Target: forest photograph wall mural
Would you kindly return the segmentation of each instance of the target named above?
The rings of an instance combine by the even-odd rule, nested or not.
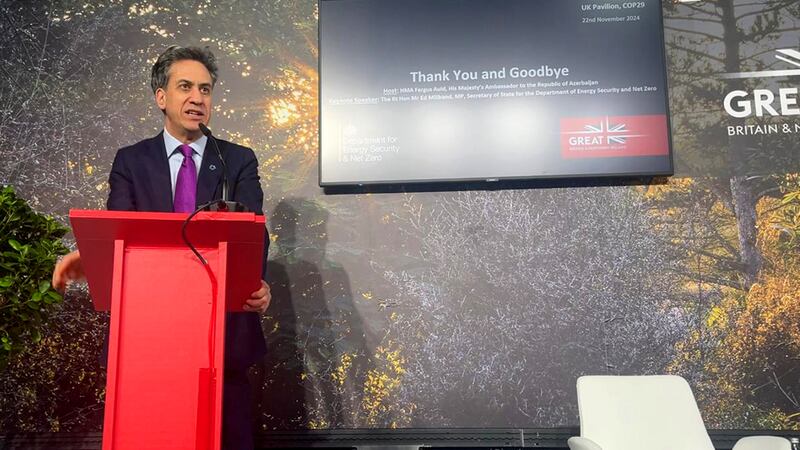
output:
[[[204,0],[0,0],[0,182],[0,298],[0,433],[101,430],[106,380],[99,356],[108,316],[94,311],[86,285],[72,285],[61,299],[45,282],[57,256],[75,247],[68,220],[69,209],[105,209],[109,170],[117,149],[157,134],[164,123],[149,87],[150,67],[170,44],[209,46],[221,65],[210,128],[220,137],[255,149],[271,239],[267,277],[272,289],[272,304],[262,318],[269,354],[251,371],[259,430],[577,426],[575,380],[583,374],[678,374],[690,381],[708,428],[800,429],[800,123],[798,104],[800,3],[792,0],[663,1],[675,176],[653,180],[523,189],[461,190],[326,195],[318,186],[318,7],[316,1]],[[21,276],[22,261],[31,261],[29,281]]]

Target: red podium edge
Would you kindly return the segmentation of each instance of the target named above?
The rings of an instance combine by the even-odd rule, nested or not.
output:
[[[105,411],[116,411],[116,388],[111,388],[117,386],[118,354],[118,344],[120,328],[120,318],[123,264],[124,260],[124,241],[118,238],[114,243],[113,268],[111,302],[111,319],[109,335],[109,350],[107,371]],[[114,415],[106,413],[104,419],[102,449],[111,449],[113,444],[114,428]]]
[[[213,281],[213,311],[214,331],[209,343],[214,365],[206,370],[201,368],[199,390],[210,393],[206,401],[202,394],[198,398],[197,434],[195,445],[196,450],[219,450],[221,445],[223,383],[221,381],[224,364],[225,314],[230,307],[227,297],[228,290],[219,288],[227,285],[228,266],[231,262],[227,241],[219,239],[217,249],[217,272],[215,276],[211,268],[206,267]],[[103,450],[111,450],[114,445],[114,432],[117,403],[116,396],[118,381],[121,310],[126,243],[125,239],[115,238],[113,242],[113,261],[111,272],[110,298],[106,298],[107,303],[103,301],[95,301],[95,307],[99,310],[108,309],[111,314],[106,390],[106,412],[104,416]],[[176,213],[146,213],[122,211],[105,211],[71,210],[69,218],[86,219],[96,219],[99,212],[108,219],[143,219],[144,215],[155,220],[176,219]],[[212,220],[230,220],[234,222],[254,223],[264,225],[265,217],[252,214],[230,213],[209,213],[206,218]],[[108,286],[96,283],[102,291]],[[98,243],[103,240],[86,240]]]

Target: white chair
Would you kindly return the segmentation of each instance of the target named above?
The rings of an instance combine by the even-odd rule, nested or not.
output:
[[[660,375],[656,376],[583,376],[578,379],[577,387],[581,437],[571,437],[568,441],[570,450],[714,450],[690,387],[684,379],[677,376]],[[769,436],[756,436],[739,439],[733,450],[791,450],[791,444],[787,439]]]

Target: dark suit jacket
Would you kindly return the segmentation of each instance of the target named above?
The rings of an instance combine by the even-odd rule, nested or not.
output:
[[[114,160],[109,179],[110,188],[107,209],[136,211],[173,212],[172,190],[169,165],[162,132],[155,136],[119,150]],[[251,211],[262,215],[263,193],[259,182],[257,158],[251,149],[218,139],[219,147],[227,166],[231,198],[245,205]],[[255,313],[228,313],[226,321],[225,365],[231,369],[243,369],[251,365],[265,354],[266,348],[259,316]],[[222,185],[222,166],[210,140],[206,146],[198,177],[197,196],[197,206],[221,197]],[[265,279],[267,251],[269,240],[265,229],[265,242],[261,277]]]

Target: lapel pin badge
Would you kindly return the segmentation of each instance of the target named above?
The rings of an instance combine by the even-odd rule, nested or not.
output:
[[[212,171],[216,170],[216,165],[213,165],[213,164],[209,166],[209,169]]]

